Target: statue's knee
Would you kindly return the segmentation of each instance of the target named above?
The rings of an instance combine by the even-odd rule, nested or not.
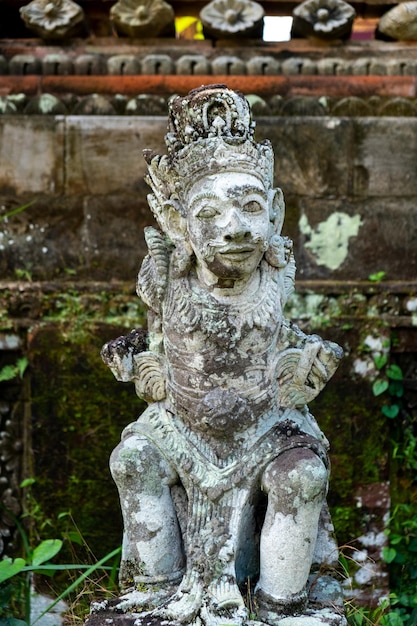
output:
[[[325,495],[327,489],[328,477],[328,470],[322,461],[315,453],[308,449],[297,448],[284,453],[271,463],[266,470],[263,477],[262,486],[263,490],[272,496],[275,495],[280,499],[299,497],[304,501],[309,501]]]
[[[170,485],[174,483],[176,479],[176,474],[166,460],[157,449],[146,437],[134,435],[131,435],[122,441],[115,449],[112,453],[110,459],[110,468],[113,478],[118,485],[129,484],[135,484],[137,488],[146,489],[152,486],[156,487],[164,485]]]

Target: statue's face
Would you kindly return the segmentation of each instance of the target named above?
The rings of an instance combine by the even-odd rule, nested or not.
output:
[[[226,280],[241,280],[249,277],[257,268],[268,245],[272,230],[267,191],[262,183],[254,175],[233,172],[210,175],[198,180],[192,187],[188,194],[187,228],[190,242],[197,260],[197,267],[204,270],[208,269],[215,278]]]

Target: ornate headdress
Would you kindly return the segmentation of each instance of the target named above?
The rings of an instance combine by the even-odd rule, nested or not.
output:
[[[257,143],[253,140],[255,124],[252,120],[249,103],[241,93],[227,89],[226,85],[211,85],[201,87],[192,91],[185,97],[174,96],[169,102],[169,123],[168,132],[165,138],[168,154],[160,157],[148,149],[144,151],[149,173],[146,179],[154,192],[148,198],[150,206],[159,222],[163,206],[167,201],[177,203],[177,210],[183,215],[186,209],[184,197],[190,186],[203,176],[224,171],[235,171],[251,173],[261,179],[268,188],[273,184],[273,151],[269,142]]]
[[[138,283],[138,291],[146,303],[157,311],[157,303],[161,301],[168,277],[168,265],[177,277],[189,272],[193,251],[186,234],[187,195],[191,186],[203,176],[225,172],[243,172],[258,177],[269,192],[273,183],[274,158],[271,142],[258,143],[254,141],[255,124],[252,120],[249,103],[242,93],[230,90],[224,85],[209,85],[194,90],[184,97],[175,96],[169,100],[169,124],[165,140],[168,154],[161,156],[150,150],[144,150],[144,156],[148,164],[148,173],[146,180],[154,192],[148,195],[149,205],[163,233],[149,226],[144,232],[150,253],[143,263]],[[284,213],[284,203],[281,190],[276,188],[273,192],[274,211],[272,215],[274,224],[269,246],[265,253],[265,259],[269,265],[282,270],[283,288],[287,298],[293,286],[295,267],[292,255],[292,241],[280,235]]]

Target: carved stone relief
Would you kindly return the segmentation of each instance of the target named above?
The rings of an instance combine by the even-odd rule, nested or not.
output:
[[[417,1],[411,1],[409,2],[404,2],[395,6],[382,16],[378,23],[377,34],[391,40],[402,40],[417,41]]]
[[[173,7],[163,0],[120,0],[110,9],[110,17],[117,30],[120,34],[138,38],[164,36],[175,36],[174,14]]]
[[[255,38],[262,37],[264,11],[261,5],[251,0],[213,0],[203,8],[200,13],[200,18],[203,24],[203,29],[206,36],[216,38],[252,37]]]
[[[42,38],[49,39],[56,39],[73,36],[81,25],[84,19],[84,13],[81,7],[72,0],[33,0],[28,5],[24,6],[20,9],[21,16],[27,27]]]
[[[293,10],[293,18],[292,36],[299,37],[309,37],[313,36],[323,39],[329,39],[348,38],[351,32],[353,23],[356,13],[353,7],[343,0],[305,0]]]

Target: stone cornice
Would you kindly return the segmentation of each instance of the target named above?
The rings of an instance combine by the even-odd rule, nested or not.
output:
[[[335,76],[339,77],[352,76],[415,76],[417,72],[417,45],[400,43],[374,42],[354,42],[344,45],[314,45],[306,40],[296,40],[280,43],[249,41],[245,47],[237,43],[183,40],[149,40],[146,44],[132,40],[115,40],[110,37],[94,41],[74,40],[65,46],[47,45],[40,40],[0,40],[0,74],[4,76],[59,76],[63,78],[74,76],[184,76],[226,75],[235,76]]]
[[[73,320],[75,308],[78,316],[86,316],[90,323],[116,323],[128,326],[143,317],[143,306],[135,294],[135,284],[131,281],[114,281],[110,283],[93,281],[41,282],[24,282],[0,281],[0,328],[3,332],[9,329],[17,331],[42,322],[67,322]],[[296,318],[302,323],[311,323],[311,316],[304,317],[303,311],[308,309],[303,304],[312,294],[316,298],[316,316],[314,323],[328,325],[343,325],[353,320],[366,323],[370,318],[379,318],[382,323],[391,328],[417,330],[417,281],[386,281],[378,283],[363,281],[328,281],[318,280],[306,281],[298,280],[296,284],[296,290],[287,306],[290,311],[289,317]],[[130,315],[125,315],[128,302]],[[317,297],[321,297],[319,305],[317,301]]]
[[[395,87],[391,92],[405,95],[390,96],[391,91],[378,79],[380,87],[367,90],[357,84],[352,96],[349,90],[343,91],[338,84],[334,90],[320,84],[315,86],[307,81],[293,81],[281,82],[281,88],[273,95],[269,95],[273,89],[263,97],[259,93],[263,93],[262,89],[255,90],[249,97],[253,113],[257,117],[331,116],[336,117],[417,117],[417,104],[414,81],[389,81]],[[16,92],[5,96],[0,96],[0,115],[45,115],[60,116],[64,115],[139,116],[166,116],[168,95],[175,92],[169,88],[161,89],[165,96],[150,92],[144,93],[133,90],[116,90],[114,94],[89,94],[81,90],[69,89],[69,93],[60,93],[60,90],[52,90],[36,96],[39,92],[27,77],[17,83]],[[371,87],[375,87],[375,82],[371,82]],[[0,93],[2,83],[0,76]],[[364,94],[358,97],[355,93]],[[228,77],[223,77],[225,83]]]

